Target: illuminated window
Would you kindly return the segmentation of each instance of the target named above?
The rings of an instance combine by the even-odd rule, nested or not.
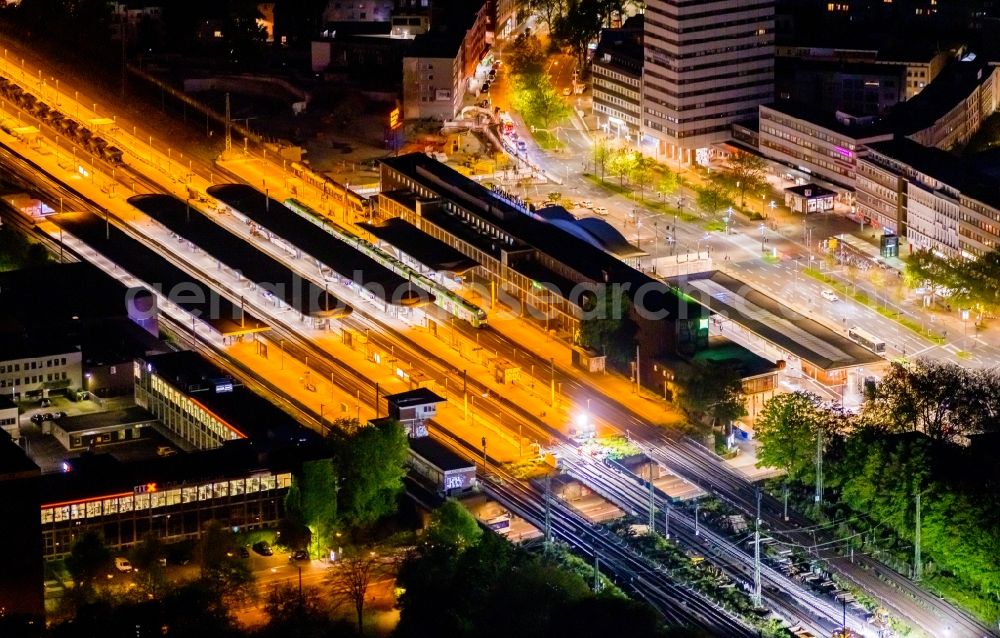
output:
[[[120,497],[118,507],[120,513],[125,513],[133,511],[134,507],[133,496],[130,495],[125,497]]]
[[[150,505],[150,495],[147,493],[143,494],[138,494],[134,496],[134,506],[135,510],[142,510],[149,509]]]
[[[236,495],[240,495],[244,493],[245,483],[244,479],[238,479],[230,481],[230,494],[235,496]]]
[[[54,515],[53,510],[54,509],[49,508],[41,510],[41,524],[49,524],[53,522]]]

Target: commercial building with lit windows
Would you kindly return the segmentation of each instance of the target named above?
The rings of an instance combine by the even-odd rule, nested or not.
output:
[[[283,513],[284,494],[291,485],[292,463],[282,463],[267,457],[261,462],[259,449],[250,441],[240,441],[232,447],[129,464],[122,463],[107,455],[83,456],[71,462],[69,471],[63,474],[50,474],[42,477],[40,515],[44,556],[49,559],[66,555],[77,537],[88,531],[98,531],[110,547],[126,547],[142,540],[145,535],[152,534],[167,542],[196,538],[207,520],[220,520],[230,527],[245,530],[276,526]]]
[[[858,156],[865,154],[865,144],[892,139],[892,133],[873,118],[856,118],[840,113],[835,115],[822,113],[805,105],[780,101],[772,105],[759,107],[759,133],[758,142],[760,153],[766,158],[805,173],[841,194],[849,195],[855,189]]]
[[[773,100],[775,0],[649,0],[646,5],[643,37],[644,57],[642,109],[643,150],[661,159],[689,163],[698,159],[697,151],[704,148],[705,162],[711,145],[728,140],[732,123],[755,118],[759,104],[769,103]]]
[[[598,118],[598,124],[609,138],[629,142],[636,140],[640,129],[642,108],[641,101],[643,61],[642,34],[642,14],[629,18],[621,29],[603,29],[592,63],[592,83],[593,109]]]
[[[283,498],[300,463],[325,455],[318,435],[298,424],[293,418],[193,352],[176,352],[137,359],[134,367],[136,401],[146,409],[134,408],[132,421],[151,427],[152,414],[160,419],[156,427],[179,447],[193,452],[124,460],[126,456],[100,452],[68,457],[60,471],[41,475],[32,501],[41,526],[42,556],[49,558],[66,556],[76,538],[87,531],[100,532],[110,547],[127,547],[151,533],[167,542],[197,537],[206,521],[221,520],[226,526],[241,530],[275,526],[283,515]],[[27,453],[14,446],[27,463]],[[0,492],[0,501],[12,495]]]

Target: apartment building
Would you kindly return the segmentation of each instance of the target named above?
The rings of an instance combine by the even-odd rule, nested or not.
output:
[[[610,136],[627,141],[637,140],[641,122],[641,103],[643,60],[642,37],[642,15],[629,18],[623,29],[603,29],[592,63],[593,110],[597,116],[599,126]]]
[[[644,151],[660,158],[688,163],[698,156],[697,151],[727,139],[733,122],[754,119],[759,105],[771,102],[773,97],[774,47],[774,0],[650,0],[646,6],[643,34],[644,60],[642,95],[642,127]]]
[[[968,59],[954,63],[942,72],[932,84],[918,96],[901,106],[896,129],[920,144],[945,150],[951,150],[966,144],[979,129],[983,121],[997,110],[1000,99],[1000,66]]]
[[[855,189],[857,158],[863,154],[865,144],[892,139],[892,134],[872,118],[857,118],[841,113],[831,116],[816,111],[806,106],[793,103],[778,102],[772,106],[759,106],[759,150],[766,158],[807,173],[830,186],[839,193],[846,194]]]
[[[406,120],[417,119],[449,120],[460,112],[469,80],[474,74],[476,66],[488,50],[487,33],[492,20],[488,5],[484,3],[472,11],[467,7],[434,14],[431,23],[431,30],[416,37],[403,58],[403,115]]]
[[[892,141],[872,144],[867,155],[858,162],[858,211],[889,231],[905,236],[913,249],[927,249],[944,256],[977,257],[1000,246],[1000,182],[978,172],[966,162],[939,149],[927,147],[905,138],[898,138]]]

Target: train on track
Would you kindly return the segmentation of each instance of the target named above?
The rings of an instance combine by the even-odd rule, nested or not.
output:
[[[16,106],[37,118],[40,122],[44,121],[63,135],[71,139],[87,150],[115,166],[123,163],[123,151],[112,144],[80,123],[47,104],[10,79],[0,76],[0,95]],[[4,130],[10,133],[14,132],[5,126]]]
[[[296,213],[320,225],[336,237],[395,273],[434,293],[435,297],[434,304],[450,315],[466,321],[478,329],[487,325],[487,313],[481,308],[467,301],[446,287],[420,273],[381,248],[341,227],[334,224],[312,208],[295,199],[284,200],[285,206]]]

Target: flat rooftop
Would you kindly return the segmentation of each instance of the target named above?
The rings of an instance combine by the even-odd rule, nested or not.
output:
[[[6,432],[0,430],[0,481],[27,477],[39,473],[39,468],[28,456],[22,448],[17,445]]]
[[[108,454],[84,453],[68,460],[73,468],[71,472],[55,472],[42,476],[40,488],[43,507],[56,504],[133,492],[136,486],[155,483],[159,491],[216,479],[245,477],[262,470],[291,471],[296,465],[294,452],[310,450],[312,456],[317,456],[310,445],[289,448],[293,453],[276,454],[257,441],[229,441],[220,448],[164,457],[155,456],[136,462],[123,461]]]
[[[409,438],[410,451],[443,471],[450,471],[475,469],[475,464],[467,461],[430,437]]]
[[[109,317],[128,317],[125,301],[130,291],[127,287],[88,262],[53,264],[38,267],[21,269],[0,273],[0,325],[18,324],[50,335],[61,331],[57,329],[45,330],[50,326],[63,326],[72,321],[104,320]],[[102,219],[101,232],[103,237],[104,224]]]
[[[102,412],[98,412],[65,417],[56,422],[56,426],[67,433],[77,433],[152,422],[157,420],[156,416],[142,407],[136,405],[132,405]]]
[[[835,196],[835,192],[822,186],[812,183],[786,188],[783,191],[792,193],[801,197],[815,198]]]
[[[322,317],[350,313],[351,307],[311,281],[304,280],[278,261],[215,223],[193,208],[188,216],[186,203],[169,195],[140,195],[129,198],[128,202],[176,234],[221,260],[230,268],[238,270],[250,281],[271,286],[271,293],[304,316]]]
[[[789,307],[742,282],[717,270],[688,276],[678,283],[682,289],[696,301],[705,305],[713,312],[729,319],[785,351],[823,370],[829,370],[884,362],[883,358],[827,327],[798,313]]]
[[[193,351],[180,351],[146,357],[143,361],[156,374],[247,438],[256,439],[299,441],[314,441],[319,439],[319,435],[301,425],[291,416],[266,399],[257,394]]]
[[[265,321],[248,313],[244,315],[239,305],[213,292],[209,286],[199,281],[194,281],[190,275],[168,261],[159,253],[113,226],[107,227],[105,221],[90,213],[76,212],[53,215],[47,219],[96,250],[137,278],[154,287],[159,285],[162,293],[187,312],[196,313],[201,320],[223,335],[237,334],[248,329],[256,331],[269,329]],[[172,290],[183,291],[183,295],[170,295]]]
[[[303,217],[277,201],[249,186],[240,184],[225,184],[209,187],[208,193],[244,215],[258,225],[287,240],[305,253],[317,259],[331,268],[343,279],[351,280],[355,285],[367,289],[385,303],[412,306],[414,299],[419,299],[421,303],[433,302],[434,296],[353,247],[330,234],[318,224]],[[398,292],[407,290],[414,295],[403,295]]]
[[[445,398],[438,395],[428,388],[423,387],[400,393],[385,396],[387,401],[400,407],[406,407],[414,405],[422,405],[430,403],[437,403],[446,402]]]
[[[425,266],[437,272],[465,273],[479,264],[447,244],[429,235],[410,223],[400,218],[392,218],[380,224],[359,223],[359,225],[380,240],[386,242]]]

